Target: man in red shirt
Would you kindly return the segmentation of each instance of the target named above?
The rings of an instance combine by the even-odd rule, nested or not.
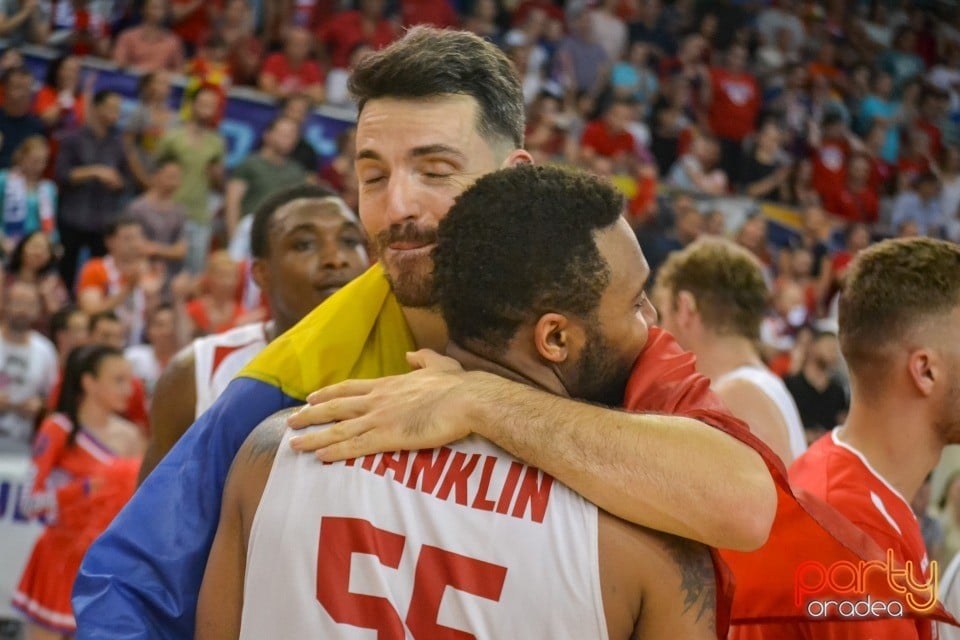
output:
[[[856,153],[849,158],[847,165],[847,175],[845,187],[830,200],[825,201],[825,207],[830,213],[843,219],[847,222],[863,222],[872,223],[876,222],[879,216],[879,200],[876,192],[871,183],[871,173],[872,167],[870,157],[862,153]]]
[[[754,130],[760,106],[760,91],[755,77],[746,71],[747,51],[742,45],[734,44],[726,53],[726,68],[714,68],[710,70],[709,92],[707,101],[709,125],[713,133],[721,140],[721,167],[728,175],[735,179],[742,154],[741,149],[744,138]]]
[[[635,168],[637,156],[636,142],[633,136],[626,128],[631,119],[633,106],[629,101],[618,100],[611,103],[601,118],[588,123],[584,130],[581,141],[581,158],[584,166],[590,166],[594,158],[600,156],[612,160],[618,169],[630,171]]]
[[[854,261],[840,305],[840,346],[849,367],[852,393],[848,421],[815,443],[790,469],[791,484],[829,503],[872,538],[888,556],[888,561],[866,573],[862,585],[850,583],[850,571],[808,562],[798,570],[796,596],[813,620],[838,611],[845,622],[814,621],[797,625],[758,625],[738,629],[734,637],[773,640],[820,638],[831,640],[926,640],[932,638],[932,621],[923,617],[935,611],[937,566],[929,562],[920,529],[909,503],[939,460],[944,446],[960,441],[960,246],[936,240],[915,238],[882,242],[862,252]],[[905,585],[908,575],[916,598],[898,602],[877,596],[876,586]],[[860,602],[873,595],[872,614],[844,602]],[[882,608],[892,617],[880,621],[875,613]]]
[[[298,94],[304,94],[310,97],[313,102],[318,104],[324,102],[324,85],[325,75],[316,62],[310,59],[312,45],[310,32],[303,27],[291,26],[286,30],[283,52],[271,54],[265,61],[259,76],[259,88],[266,93],[282,99]]]
[[[360,0],[359,10],[342,12],[334,17],[321,28],[317,36],[327,47],[332,66],[339,69],[348,69],[351,54],[358,45],[367,44],[376,51],[390,44],[397,37],[393,27],[383,14],[384,8],[384,0]]]
[[[846,180],[846,169],[847,159],[852,150],[845,124],[839,114],[829,112],[824,118],[819,130],[814,127],[809,144],[814,148],[812,184],[824,203],[835,201],[844,187]]]

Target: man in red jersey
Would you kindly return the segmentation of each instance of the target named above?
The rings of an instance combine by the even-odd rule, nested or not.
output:
[[[840,345],[849,367],[852,392],[850,412],[846,422],[815,443],[790,469],[791,484],[829,503],[872,538],[886,554],[887,562],[857,573],[826,564],[796,562],[796,596],[812,621],[793,625],[755,625],[736,629],[735,639],[782,640],[815,638],[829,640],[928,640],[934,637],[930,620],[922,617],[936,609],[937,566],[928,559],[917,519],[909,503],[940,459],[943,447],[960,441],[960,246],[930,239],[887,240],[859,254],[851,267],[839,308]],[[876,582],[906,586],[913,592],[899,602],[877,596]],[[838,612],[845,622],[825,622],[816,620]],[[879,621],[881,610],[891,617]]]

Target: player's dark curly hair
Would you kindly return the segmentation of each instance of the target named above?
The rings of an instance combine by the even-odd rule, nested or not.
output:
[[[452,340],[488,356],[501,355],[521,324],[532,323],[545,313],[554,312],[589,318],[594,314],[610,279],[609,267],[596,246],[595,233],[614,224],[622,214],[623,197],[607,184],[584,173],[548,166],[523,165],[486,175],[460,196],[439,227],[434,259],[435,295]]]
[[[471,33],[419,26],[411,29],[403,38],[386,48],[368,57],[356,67],[350,77],[349,86],[361,112],[368,100],[383,98],[422,99],[458,94],[472,96],[479,105],[477,131],[489,141],[495,138],[510,142],[514,148],[522,148],[524,132],[524,101],[519,77],[509,58],[494,45]]]

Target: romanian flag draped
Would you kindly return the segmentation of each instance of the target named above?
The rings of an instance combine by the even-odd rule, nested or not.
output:
[[[409,372],[405,354],[416,348],[399,306],[379,265],[374,267],[325,302],[256,357],[208,411],[204,413],[151,474],[105,533],[91,546],[74,586],[73,603],[78,624],[77,639],[180,639],[193,637],[197,598],[207,558],[218,523],[221,498],[230,463],[249,433],[264,419],[282,409],[300,405],[311,391],[350,378],[370,378]]]

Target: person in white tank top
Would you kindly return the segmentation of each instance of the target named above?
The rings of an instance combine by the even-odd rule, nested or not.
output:
[[[672,333],[680,345],[696,355],[698,371],[710,378],[712,388],[739,418],[781,458],[786,466],[806,450],[806,440],[798,409],[784,382],[766,367],[756,347],[769,296],[769,290],[760,265],[750,253],[732,242],[715,238],[704,238],[670,255],[658,273],[654,295],[663,328]]]
[[[254,214],[251,232],[252,268],[254,278],[266,297],[272,317],[270,322],[247,325],[195,340],[174,358],[158,380],[150,413],[151,441],[140,472],[141,483],[199,415],[212,405],[236,374],[275,337],[289,329],[321,302],[362,273],[369,265],[361,230],[356,216],[341,199],[328,190],[314,185],[303,185],[280,191],[267,199]]]
[[[199,640],[266,637],[359,639],[508,638],[622,638],[706,640],[725,636],[725,629],[717,629],[717,580],[707,547],[625,523],[477,434],[433,450],[379,454],[329,465],[293,451],[283,411],[256,427],[236,456],[225,487],[220,523],[208,561],[198,604],[196,636]],[[643,290],[650,271],[631,228],[620,215],[623,199],[608,185],[583,173],[526,165],[486,175],[460,197],[439,228],[433,268],[437,300],[451,338],[448,354],[463,366],[520,381],[551,393],[608,404],[621,398],[634,361],[642,349],[655,313]]]

